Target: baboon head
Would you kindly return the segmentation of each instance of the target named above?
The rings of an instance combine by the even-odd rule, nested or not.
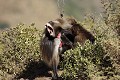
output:
[[[53,21],[49,21],[47,24],[46,22],[45,29],[46,36],[56,37],[60,31],[61,32],[64,28],[65,29],[69,27],[70,29],[71,25],[72,24],[66,23],[66,21],[60,18]]]
[[[68,38],[70,37],[67,38],[72,40],[73,43],[79,42],[80,44],[83,43],[88,39],[89,39],[91,43],[94,43],[95,39],[94,36],[81,25],[73,18],[61,19],[63,18],[58,18],[58,19],[51,21],[49,21],[45,26],[45,30],[46,28],[45,32],[46,36],[51,36],[49,37],[55,38],[58,34],[60,32],[64,32],[62,33],[66,34],[66,38],[68,34],[69,35],[72,37]],[[74,38],[74,40],[73,40],[70,38]]]

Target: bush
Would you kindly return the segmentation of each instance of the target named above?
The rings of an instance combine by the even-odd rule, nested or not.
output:
[[[63,53],[64,60],[65,61],[61,62],[61,67],[63,70],[63,72],[62,77],[66,80],[104,80],[102,79],[106,80],[111,79],[116,80],[120,79],[120,75],[117,74],[120,74],[120,73],[117,72],[120,72],[116,70],[115,66],[113,66],[112,59],[111,60],[110,56],[106,56],[106,53],[103,47],[105,46],[101,45],[101,43],[102,43],[100,39],[97,39],[94,45],[90,45],[92,44],[88,41],[86,42],[84,46],[80,46],[80,45],[78,46],[73,50],[66,51],[64,55]]]
[[[63,73],[61,76],[66,80],[108,80],[108,79],[115,80],[119,80],[120,78],[120,69],[116,67],[115,61],[112,56],[114,52],[116,55],[116,46],[112,46],[109,41],[112,39],[108,37],[108,34],[103,34],[102,30],[99,28],[94,29],[94,27],[91,28],[91,29],[95,34],[96,39],[95,44],[92,45],[89,41],[86,42],[84,46],[79,45],[73,50],[69,50],[67,51],[62,55],[64,59],[60,63],[61,69],[63,69]],[[13,79],[16,75],[22,73],[20,72],[26,71],[26,67],[29,67],[29,63],[36,62],[34,61],[39,62],[41,59],[39,45],[39,43],[41,35],[41,31],[37,30],[33,25],[33,23],[31,26],[27,26],[23,24],[21,24],[14,28],[10,29],[2,33],[0,37],[0,79],[7,79],[5,80]]]
[[[95,44],[92,45],[89,41],[86,42],[84,46],[78,45],[75,49],[66,51],[62,56],[64,58],[63,61],[60,62],[61,69],[63,69],[63,73],[61,76],[66,80],[120,80],[120,55],[119,50],[120,52],[119,46],[120,48],[119,41],[119,23],[116,22],[119,21],[119,14],[115,14],[117,15],[115,16],[111,14],[111,18],[110,15],[106,20],[105,18],[105,22],[101,19],[96,18],[92,18],[95,16],[89,16],[83,21],[82,25],[86,27],[88,29],[89,27],[90,32],[94,33],[94,34],[96,38]],[[16,27],[16,28],[7,29],[9,30],[3,32],[0,36],[0,79],[4,79],[9,80],[11,79],[22,72],[26,71],[27,66],[28,67],[30,71],[29,65],[31,65],[30,63],[37,61],[34,67],[34,69],[36,65],[39,65],[39,61],[41,58],[40,54],[39,43],[41,35],[41,31],[40,31],[33,26],[33,23],[31,26],[27,26],[23,24],[21,24]],[[110,14],[109,12],[106,14]],[[116,32],[117,29],[117,34]]]
[[[33,23],[31,26],[27,26],[23,24],[21,24],[16,27],[17,28],[12,28],[2,33],[2,35],[0,37],[0,66],[1,64],[0,69],[0,79],[7,79],[7,76],[9,80],[9,77],[13,77],[14,76],[25,69],[25,67],[29,62],[34,61],[38,61],[40,58],[40,48],[39,50],[40,33],[33,25]]]

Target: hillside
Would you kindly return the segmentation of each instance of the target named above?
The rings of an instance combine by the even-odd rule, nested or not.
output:
[[[36,27],[39,28],[43,28],[45,23],[49,21],[49,20],[56,19],[54,18],[58,17],[57,8],[55,4],[57,4],[53,1],[55,0],[0,0],[0,28],[5,27],[13,27],[20,23],[29,24],[27,25],[34,23],[35,23]]]

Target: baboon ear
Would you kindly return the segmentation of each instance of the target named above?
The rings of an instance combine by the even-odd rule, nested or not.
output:
[[[53,27],[48,23],[45,25],[45,27],[50,35],[51,36],[53,36],[54,38],[55,35]]]

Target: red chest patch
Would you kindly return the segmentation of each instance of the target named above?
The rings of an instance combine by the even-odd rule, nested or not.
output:
[[[59,46],[61,48],[63,44],[62,45],[62,41]]]
[[[57,36],[58,40],[59,38],[60,40],[61,34],[60,32]],[[61,44],[60,42],[59,46],[61,48],[63,44],[61,40]]]

